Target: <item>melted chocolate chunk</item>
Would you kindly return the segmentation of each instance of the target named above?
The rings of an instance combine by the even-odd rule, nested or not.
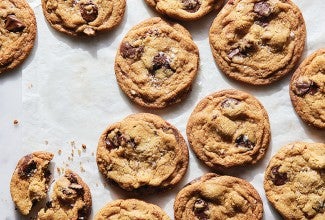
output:
[[[136,60],[140,59],[141,56],[144,50],[143,46],[140,46],[136,47],[132,46],[129,42],[123,42],[120,47],[120,51],[123,58],[128,58]]]
[[[84,207],[78,210],[78,216],[77,220],[85,220],[89,214],[89,210],[85,207]]]
[[[209,211],[208,203],[202,199],[200,198],[199,198],[194,202],[193,211],[196,217],[200,220],[208,220],[209,218],[208,214],[207,213],[208,209]]]
[[[21,178],[29,178],[35,174],[37,170],[37,163],[31,158],[34,156],[30,155],[28,155],[23,158],[23,161],[19,168],[18,173]]]
[[[81,15],[84,20],[88,22],[91,22],[95,20],[98,16],[98,7],[94,4],[91,2],[86,3],[80,4],[80,9]]]
[[[271,177],[270,175],[272,182],[275,184],[273,185],[279,186],[283,185],[287,182],[288,178],[287,177],[287,173],[283,173],[279,172],[279,170],[280,166],[275,166],[271,168]]]
[[[254,9],[253,9],[255,13],[256,13],[260,16],[264,17],[268,17],[272,12],[272,10],[269,3],[265,1],[261,1],[254,4]]]
[[[237,145],[237,147],[244,147],[250,149],[248,150],[252,150],[254,148],[255,144],[251,141],[249,139],[247,135],[242,135],[244,134],[240,135],[241,136],[237,137],[235,141]]]
[[[297,81],[295,84],[295,91],[294,91],[296,95],[301,96],[305,96],[303,95],[309,94],[313,95],[317,92],[319,87],[318,86],[316,83],[310,80],[306,81]]]
[[[152,63],[153,63],[152,67],[152,71],[155,71],[162,68],[171,69],[170,64],[170,60],[166,55],[165,53],[161,52],[159,52],[153,59]]]
[[[266,27],[269,23],[265,21],[261,20],[257,20],[259,21],[255,21],[255,25],[256,24],[262,27]]]
[[[241,102],[239,100],[232,98],[228,98],[226,99],[221,103],[221,107],[223,108],[227,108],[231,107],[235,105],[237,105]]]
[[[231,59],[235,56],[240,54],[240,52],[239,48],[236,48],[232,50],[227,54],[229,55],[227,55],[229,59]]]
[[[183,5],[184,7],[183,9],[189,12],[194,13],[198,11],[201,5],[200,1],[198,0],[182,0]]]
[[[19,32],[23,31],[26,27],[16,16],[11,14],[6,17],[5,27],[8,31],[13,32]]]
[[[77,177],[72,173],[70,173],[67,175],[64,176],[71,182],[69,183],[74,183],[78,184],[78,182]]]
[[[121,146],[129,145],[130,146],[133,148],[136,148],[136,143],[134,139],[135,138],[128,138],[123,135],[120,131],[117,131],[115,136],[111,139],[107,137],[106,137],[105,141],[106,143],[106,148],[109,150],[111,150],[119,148]]]

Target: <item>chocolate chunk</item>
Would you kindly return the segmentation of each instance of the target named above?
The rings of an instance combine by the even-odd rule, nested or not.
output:
[[[209,219],[208,212],[209,209],[208,204],[207,202],[200,198],[199,198],[194,202],[193,211],[196,217],[200,220],[207,220]]]
[[[221,107],[223,108],[227,108],[232,107],[235,105],[237,105],[241,102],[239,100],[232,98],[228,98],[226,99],[221,103]]]
[[[235,56],[240,54],[240,52],[239,48],[238,48],[231,50],[229,54],[228,52],[228,55],[227,55],[229,59],[231,59]]]
[[[77,220],[83,220],[87,219],[87,217],[89,214],[89,209],[88,209],[85,207],[84,207],[78,210],[78,216]]]
[[[310,80],[305,80],[301,81],[297,81],[295,84],[295,91],[294,89],[295,94],[299,96],[303,96],[309,93],[309,94],[313,95],[317,92],[319,87],[318,86],[316,83]]]
[[[115,136],[111,139],[107,137],[106,138],[105,143],[106,141],[106,148],[109,150],[111,150],[119,148],[121,146],[131,146],[132,148],[136,148],[136,144],[137,145],[134,139],[135,138],[128,138],[125,136],[119,131],[117,131]]]
[[[257,20],[259,21],[255,21],[254,23],[262,27],[266,27],[269,23],[265,21],[261,20]]]
[[[77,177],[72,173],[67,174],[69,175],[65,175],[65,176],[70,182],[71,183],[78,183]]]
[[[323,201],[319,202],[316,206],[317,207],[313,207],[314,210],[319,213],[324,213],[325,211],[325,201]]]
[[[33,158],[33,154],[32,156],[31,154],[24,157],[22,162],[19,168],[18,173],[21,178],[28,178],[32,176],[36,173],[37,169],[37,163],[31,158]]]
[[[153,59],[152,64],[153,62],[152,71],[155,71],[162,68],[171,69],[170,64],[170,60],[166,55],[165,53],[161,52],[159,52]]]
[[[94,4],[91,2],[87,3],[80,4],[80,9],[81,15],[84,20],[88,22],[91,22],[95,20],[98,16],[98,7]]]
[[[254,148],[255,144],[251,141],[249,139],[247,135],[242,135],[244,134],[240,135],[241,136],[237,137],[235,141],[237,145],[237,147],[244,147],[250,149],[248,150],[252,150]]]
[[[13,32],[19,32],[23,31],[26,27],[16,16],[11,14],[6,17],[5,27],[8,31]]]
[[[265,17],[269,16],[272,12],[272,10],[269,3],[265,1],[261,1],[259,2],[254,4],[254,10],[253,8],[254,12],[255,12],[260,16]]]
[[[182,8],[189,12],[194,13],[198,11],[201,5],[200,1],[198,0],[182,0],[182,1],[184,8]]]
[[[279,186],[283,185],[287,182],[288,178],[287,177],[287,173],[283,173],[279,172],[279,170],[280,166],[275,166],[271,168],[271,177],[270,175],[272,182],[275,184],[273,185]]]
[[[123,42],[120,47],[120,51],[123,58],[128,58],[136,60],[140,59],[141,56],[144,50],[143,46],[137,46],[139,47],[133,46],[128,42]]]

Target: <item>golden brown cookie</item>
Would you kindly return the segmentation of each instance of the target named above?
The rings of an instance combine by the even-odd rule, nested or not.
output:
[[[325,49],[320,49],[315,52],[305,59],[299,67],[295,72],[291,79],[290,86],[290,96],[293,106],[297,113],[307,124],[323,129],[325,128]]]
[[[292,70],[298,61],[303,51],[306,37],[306,30],[303,17],[298,7],[290,0],[229,0],[214,21],[210,29],[210,43],[214,58],[221,71],[231,78],[236,80],[255,85],[263,85],[272,83],[278,80]]]
[[[124,38],[121,43],[115,59],[115,73],[119,86],[130,99],[141,106],[152,108],[163,108],[169,105],[179,102],[185,98],[190,91],[192,83],[198,73],[199,55],[198,48],[194,43],[189,32],[179,24],[166,22],[160,18],[152,18],[142,22],[131,29]]]
[[[37,29],[35,16],[33,11],[25,0],[1,0],[0,3],[0,58],[0,74],[5,71],[10,70],[14,68],[25,60],[30,53],[34,45]]]
[[[93,36],[100,32],[106,31],[110,30],[118,25],[121,21],[124,15],[126,4],[125,0],[53,0],[42,0],[42,4],[43,12],[47,20],[53,28],[61,32],[74,36],[80,35]]]
[[[111,202],[106,205],[95,215],[94,220],[108,220],[106,219],[115,220],[123,219],[128,220],[138,219],[145,220],[171,220],[168,216],[159,206],[135,199],[128,199],[124,200],[121,199]]]
[[[268,147],[270,139],[270,127],[267,113],[261,103],[250,94],[236,90],[222,90],[206,97],[196,106],[189,119],[187,126],[187,135],[190,145],[197,157],[210,167],[218,170],[248,164],[254,164],[263,157]]]
[[[285,219],[309,219],[320,220],[325,219],[325,143],[313,143],[295,142],[287,145],[281,148],[273,157],[270,161],[265,173],[264,180],[264,188],[268,199],[271,203],[280,213]]]
[[[231,219],[236,220],[260,220],[263,216],[263,203],[258,193],[250,183],[242,179],[230,176],[219,176],[213,173],[209,173],[193,181],[187,185],[178,193],[174,203],[174,212],[175,220],[187,220],[191,219],[200,220],[206,220],[210,219],[217,220]]]
[[[116,183],[122,188],[129,191],[143,191],[147,193],[159,189],[171,188],[181,180],[187,169],[189,157],[186,143],[180,132],[173,126],[158,116],[147,113],[131,114],[121,121],[111,125],[104,131],[99,140],[97,151],[97,163],[99,170],[105,178]]]
[[[52,159],[54,155],[51,153],[42,151],[38,151],[27,155],[20,159],[16,167],[11,179],[10,186],[10,191],[12,199],[18,209],[23,215],[28,215],[32,207],[39,201],[46,198],[46,195],[48,190],[51,173],[48,169],[49,164]]]

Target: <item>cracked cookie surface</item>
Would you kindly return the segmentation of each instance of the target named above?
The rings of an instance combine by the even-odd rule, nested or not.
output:
[[[10,191],[12,199],[18,209],[23,215],[28,215],[34,205],[39,201],[46,198],[46,195],[48,190],[51,173],[48,169],[49,164],[52,159],[54,155],[52,153],[41,151],[26,155],[20,159],[16,167],[11,179],[10,186]]]
[[[180,102],[190,92],[192,83],[198,73],[199,55],[198,48],[194,43],[189,32],[179,24],[166,22],[160,18],[152,18],[138,24],[129,31],[122,41],[116,55],[115,64],[115,72],[118,84],[123,91],[132,101],[142,106],[152,108],[163,108],[169,105]]]
[[[196,20],[201,18],[213,10],[217,10],[220,9],[224,2],[224,0],[169,0],[145,0],[148,4],[158,12],[162,14],[176,19],[188,21],[191,20]]]
[[[316,51],[304,60],[299,67],[292,76],[290,84],[290,97],[295,110],[300,117],[308,124],[325,130],[325,49],[321,49]]]
[[[120,199],[115,201],[111,202],[106,205],[95,215],[94,220],[104,220],[111,219],[109,220],[130,219],[153,220],[171,220],[167,215],[159,206],[135,199],[128,199],[124,200]]]
[[[185,140],[176,128],[158,116],[147,113],[132,114],[121,121],[111,125],[104,131],[99,140],[97,151],[97,162],[99,170],[105,178],[116,183],[122,188],[129,191],[135,190],[138,191],[144,190],[145,193],[160,189],[170,188],[179,182],[186,172],[188,164],[188,149]]]
[[[266,85],[278,80],[292,70],[298,61],[303,51],[306,37],[306,30],[304,20],[298,7],[290,0],[230,0],[220,12],[214,21],[210,29],[210,44],[215,61],[224,74],[233,79],[255,85]]]
[[[258,220],[263,218],[263,203],[258,193],[250,183],[242,179],[230,176],[219,176],[213,173],[208,173],[186,185],[177,195],[174,204],[174,212],[175,220],[191,219],[202,220],[214,219],[215,220],[231,219],[236,220],[252,220],[250,219]]]
[[[91,211],[92,202],[90,190],[86,183],[75,173],[70,170],[66,170],[65,174],[55,182],[52,193],[50,201],[46,203],[46,208],[39,211],[37,218],[39,220],[55,220],[59,219],[80,220],[87,220]]]
[[[226,168],[248,164],[254,164],[263,157],[268,147],[270,139],[270,127],[267,113],[261,103],[250,94],[236,90],[222,90],[206,97],[196,106],[189,119],[187,126],[187,135],[190,145],[197,157],[210,167],[217,170],[222,170]]]
[[[33,47],[36,36],[37,29],[35,16],[33,11],[25,0],[1,0],[0,3],[0,70],[0,74],[6,71],[14,68],[24,61],[30,53]]]
[[[42,0],[42,4],[43,12],[47,20],[52,27],[61,32],[71,35],[75,36],[79,35],[94,36],[99,32],[108,31],[117,26],[121,22],[124,15],[126,4],[125,0],[53,0]]]
[[[285,219],[311,219],[318,220],[325,219],[325,143],[313,143],[295,142],[287,145],[281,148],[273,157],[270,161],[264,176],[264,188],[268,199],[271,203],[280,213]]]

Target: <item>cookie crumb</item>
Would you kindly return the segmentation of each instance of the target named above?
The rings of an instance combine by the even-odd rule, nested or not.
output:
[[[94,156],[94,152],[93,151],[91,155]]]
[[[59,156],[60,155],[62,154],[62,150],[60,148],[58,151]]]
[[[58,166],[57,168],[57,171],[60,176],[61,174],[61,170]]]
[[[49,142],[46,140],[45,141],[45,145],[48,145]]]
[[[86,150],[87,146],[84,144],[82,144],[83,151],[84,150]]]
[[[82,150],[78,149],[78,154],[80,158],[81,155],[81,151]]]
[[[85,169],[81,166],[80,168],[81,172],[85,172]]]
[[[71,141],[70,144],[72,148],[75,148],[75,141]]]
[[[19,122],[16,118],[13,122],[14,125],[18,125]]]

